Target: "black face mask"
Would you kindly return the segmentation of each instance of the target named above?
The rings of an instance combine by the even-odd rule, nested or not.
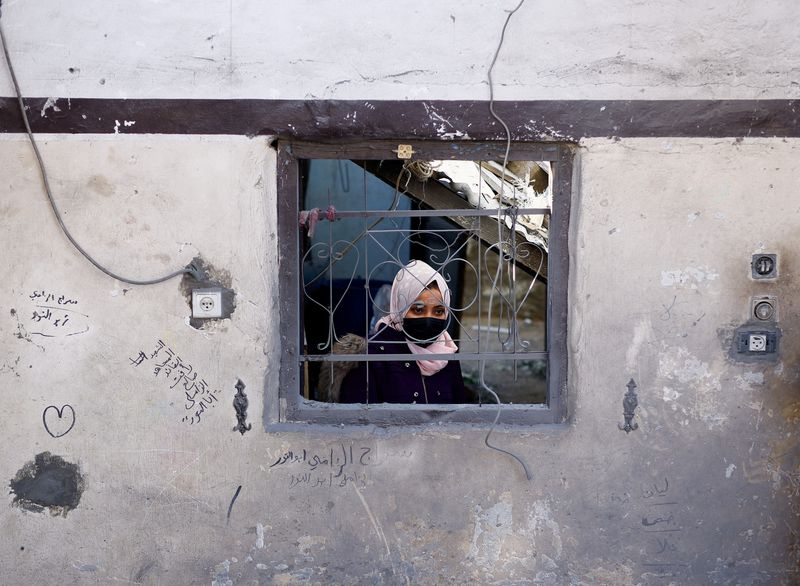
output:
[[[432,344],[447,327],[449,323],[449,317],[444,319],[427,317],[423,318],[409,318],[407,317],[403,319],[403,331],[408,341],[422,347],[426,347]]]

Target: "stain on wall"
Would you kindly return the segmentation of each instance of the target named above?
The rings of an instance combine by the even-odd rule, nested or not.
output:
[[[84,489],[84,480],[77,465],[66,461],[62,458],[47,451],[36,455],[34,460],[25,464],[10,482],[11,493],[15,495],[12,504],[30,512],[43,512],[46,508],[54,516],[65,515],[77,507]]]

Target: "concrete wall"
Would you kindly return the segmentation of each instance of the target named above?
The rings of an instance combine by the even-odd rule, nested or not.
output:
[[[486,72],[507,13],[517,2],[457,1],[399,3],[381,0],[364,5],[335,0],[270,3],[248,0],[195,4],[154,0],[146,2],[88,0],[65,7],[54,1],[33,4],[4,0],[5,28],[28,95],[119,98],[172,97],[367,99],[481,99],[487,97]],[[597,0],[567,0],[559,2],[526,2],[509,25],[508,38],[496,71],[499,99],[799,98],[798,65],[800,58],[795,25],[800,7],[787,0],[720,2],[714,0],[649,2],[622,0],[610,4]],[[10,96],[8,80],[1,80],[0,93]]]
[[[48,207],[29,145],[21,134],[0,138],[0,270],[0,390],[5,412],[0,431],[0,478],[12,485],[0,515],[0,566],[7,584],[217,584],[789,584],[796,583],[800,559],[797,424],[800,419],[796,281],[798,271],[800,143],[797,139],[583,139],[578,146],[571,240],[569,424],[497,431],[494,441],[525,456],[535,477],[528,483],[515,462],[483,446],[485,430],[460,426],[402,429],[289,427],[265,429],[262,416],[274,402],[278,378],[275,158],[268,136],[46,135],[39,139],[63,216],[79,241],[106,266],[145,279],[202,256],[213,276],[237,292],[232,317],[202,331],[188,326],[189,307],[179,279],[148,287],[131,287],[101,274],[69,247]],[[2,19],[25,93],[58,97],[251,97],[401,99],[486,99],[485,74],[505,15],[495,3],[373,4],[357,10],[344,1],[271,6],[253,2],[183,6],[175,3],[6,3]],[[797,98],[795,3],[772,1],[758,4],[680,3],[526,3],[512,21],[496,72],[499,98]],[[737,363],[728,356],[733,330],[748,319],[751,295],[777,295],[783,336],[775,363]],[[198,373],[219,399],[198,420],[188,419],[182,394],[138,352],[152,353],[160,340]],[[38,513],[14,502],[38,456],[38,464],[69,493],[66,503]],[[781,278],[759,284],[750,279],[750,255],[758,251],[779,253]],[[620,432],[624,386],[631,377],[639,384],[638,430]],[[238,378],[246,384],[251,432],[234,434],[233,396]],[[307,461],[332,456],[339,464],[311,467]],[[306,450],[306,464],[285,458]],[[4,76],[0,94],[12,95]],[[330,479],[341,469],[347,483]]]

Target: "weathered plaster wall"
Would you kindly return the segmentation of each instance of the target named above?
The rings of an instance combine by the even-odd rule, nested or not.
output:
[[[398,3],[384,0],[363,4],[336,0],[278,3],[238,0],[188,6],[179,2],[109,2],[90,0],[65,6],[58,2],[23,3],[5,0],[3,11],[12,55],[23,73],[21,81],[28,96],[140,98],[171,97],[366,99],[479,99],[487,97],[486,74],[506,13],[518,2],[460,1]],[[798,71],[800,56],[795,28],[800,11],[797,3],[784,0],[733,2],[668,0],[656,3],[630,0],[610,3],[599,0],[568,0],[557,2],[526,2],[509,25],[507,41],[495,72],[498,99],[799,98]],[[9,82],[1,79],[0,94],[11,95]]]
[[[580,149],[581,190],[575,201],[571,329],[571,423],[564,427],[501,432],[495,441],[523,453],[535,475],[529,484],[515,463],[483,447],[481,431],[455,427],[402,430],[300,428],[266,433],[260,420],[263,396],[277,390],[273,366],[279,354],[275,316],[274,155],[264,139],[152,137],[50,137],[43,146],[66,218],[81,241],[110,265],[143,276],[186,262],[197,254],[229,272],[239,302],[231,320],[218,328],[197,331],[186,324],[189,311],[177,280],[154,287],[128,287],[100,275],[66,246],[44,201],[25,140],[11,135],[0,142],[9,170],[3,181],[3,300],[0,379],[5,408],[0,475],[7,480],[38,453],[48,451],[78,465],[86,485],[79,505],[62,518],[9,506],[1,511],[0,559],[9,583],[49,580],[64,583],[108,583],[118,580],[145,583],[438,583],[663,584],[671,572],[676,583],[792,583],[797,571],[797,408],[798,362],[796,287],[797,203],[787,196],[798,188],[800,142],[682,140],[588,140]],[[780,297],[784,345],[778,364],[737,365],[727,359],[726,333],[747,318],[749,296],[767,291]],[[196,425],[184,423],[184,401],[168,379],[130,361],[162,340],[223,395]],[[31,319],[42,290],[70,297],[89,331],[72,336]],[[280,461],[288,450],[338,458],[342,447],[356,454],[343,472],[357,482],[323,487],[332,468]],[[780,253],[782,277],[775,285],[749,281],[749,255],[761,249]],[[618,430],[624,385],[632,375],[640,385],[639,430],[628,435]],[[69,404],[76,410],[75,427],[62,437],[51,438],[41,421],[44,408]],[[243,436],[230,430],[236,422],[231,403],[237,377],[246,383],[254,429]],[[243,486],[227,523],[227,508],[238,486]]]
[[[7,483],[38,454],[49,452],[79,466],[83,489],[78,505],[61,516],[24,510],[9,496],[0,513],[0,583],[141,584],[446,583],[503,584],[793,584],[798,573],[798,355],[797,289],[799,141],[795,140],[591,139],[580,143],[572,231],[570,418],[568,425],[500,431],[494,441],[525,456],[534,472],[529,484],[515,463],[483,446],[484,430],[453,426],[390,430],[299,427],[265,430],[262,418],[277,390],[275,159],[267,138],[91,135],[42,137],[42,148],[65,219],[81,243],[114,269],[144,278],[182,265],[199,255],[237,292],[233,318],[205,331],[187,326],[189,308],[178,280],[151,287],[129,287],[100,274],[68,247],[46,203],[29,145],[19,134],[0,138],[0,306],[0,397],[4,408],[0,436],[0,482]],[[4,0],[3,21],[25,94],[57,97],[486,99],[485,75],[504,17],[503,8],[489,2],[427,4],[302,2],[284,6],[250,2],[185,6],[175,3],[26,3]],[[777,1],[731,5],[718,2],[526,3],[512,22],[495,74],[500,99],[797,98],[797,4]],[[737,365],[727,358],[731,330],[747,319],[750,295],[778,295],[784,336],[778,363]],[[221,394],[199,422],[188,423],[181,393],[147,361],[134,365],[140,351],[152,352],[160,339]],[[749,280],[750,254],[759,251],[780,253],[782,277],[773,284]],[[638,431],[620,432],[624,384],[633,376],[639,385]],[[311,466],[285,458],[304,449],[310,459],[345,453],[345,487],[330,479],[340,467]],[[245,382],[252,430],[240,436],[231,404],[237,379]],[[0,75],[0,95],[12,95],[6,75]]]

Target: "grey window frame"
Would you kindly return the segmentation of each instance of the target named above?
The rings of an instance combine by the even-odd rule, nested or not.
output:
[[[278,419],[279,423],[303,423],[388,426],[439,423],[491,424],[497,411],[494,403],[474,404],[351,404],[323,403],[305,399],[300,392],[300,351],[302,347],[299,324],[302,295],[300,283],[300,232],[297,225],[300,205],[299,159],[330,159],[385,160],[397,158],[398,143],[411,144],[414,151],[413,159],[424,160],[461,159],[503,159],[506,142],[439,141],[421,140],[344,142],[332,144],[298,140],[279,140],[277,144],[277,201],[280,332],[281,349],[278,398],[279,402]],[[566,421],[568,359],[567,348],[570,206],[572,194],[574,152],[569,145],[557,143],[512,142],[509,160],[548,160],[554,165],[555,173],[549,237],[546,335],[548,358],[548,400],[546,404],[504,404],[500,423],[516,425],[554,424]]]

